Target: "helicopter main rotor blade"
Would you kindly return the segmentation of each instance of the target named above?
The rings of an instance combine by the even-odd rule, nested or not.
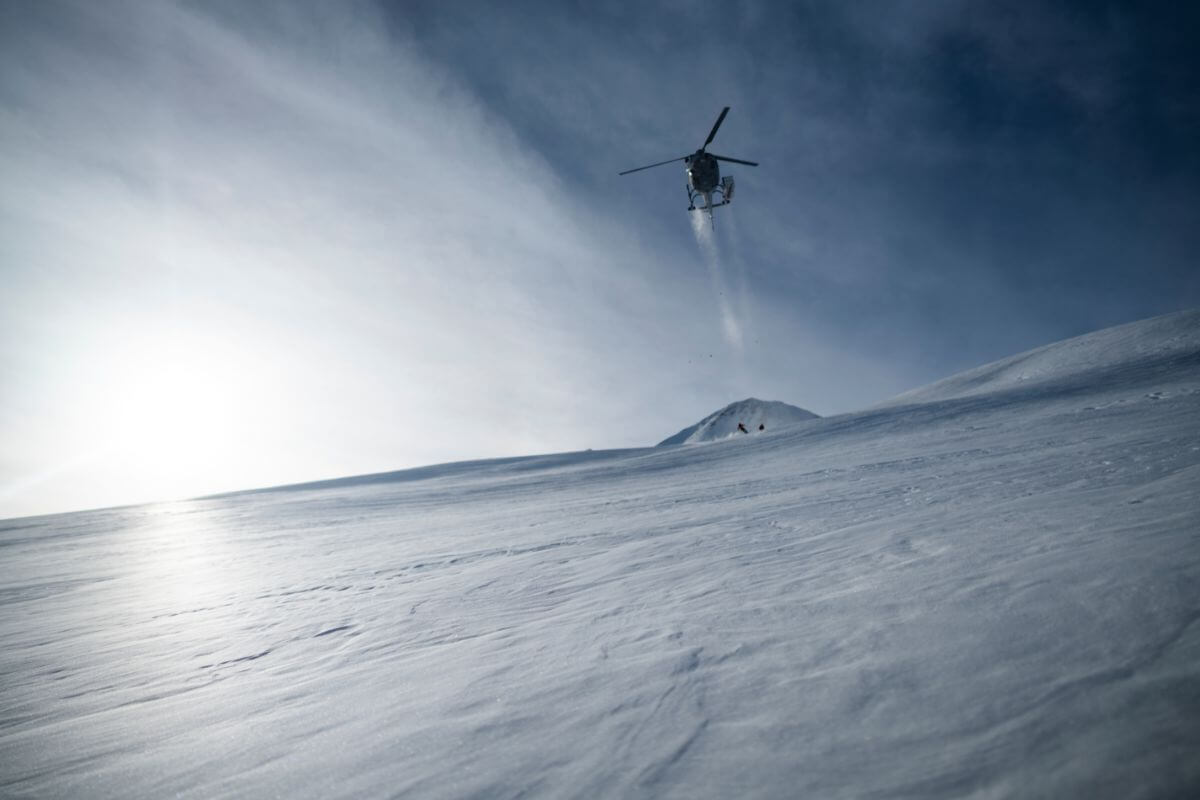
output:
[[[752,166],[759,166],[758,162],[755,162],[728,157],[712,154],[716,160],[731,162]]]
[[[730,108],[731,107],[725,106],[716,121],[710,133],[704,143],[701,149],[708,146],[716,135],[718,129],[722,123]]]
[[[624,171],[617,173],[620,175],[624,175],[674,162],[684,160],[687,156],[683,156],[664,161]]]

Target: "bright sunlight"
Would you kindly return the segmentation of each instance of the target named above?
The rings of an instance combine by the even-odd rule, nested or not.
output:
[[[228,343],[206,337],[173,333],[156,338],[148,338],[106,358],[94,413],[99,448],[105,458],[145,495],[167,499],[238,463],[257,414],[261,416],[266,398],[262,373]]]

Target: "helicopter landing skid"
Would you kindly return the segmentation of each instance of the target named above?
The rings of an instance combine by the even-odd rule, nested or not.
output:
[[[707,211],[730,204],[732,201],[724,201],[717,203],[712,203],[711,205],[698,207],[693,204],[688,207],[688,211]]]
[[[701,210],[711,212],[715,208],[730,204],[732,202],[734,187],[734,179],[730,176],[725,176],[718,185],[708,192],[694,191],[690,185],[685,186],[689,199],[689,211]],[[698,208],[695,203],[696,198],[706,198],[707,202],[702,206]],[[721,198],[721,202],[713,202],[713,195]]]
[[[707,203],[697,206],[694,200],[705,197],[702,193],[689,193],[689,211],[710,211],[715,208],[728,205],[732,202],[731,197],[722,195],[718,192],[714,192],[717,196],[721,198],[720,202],[714,202],[712,197],[710,196]]]

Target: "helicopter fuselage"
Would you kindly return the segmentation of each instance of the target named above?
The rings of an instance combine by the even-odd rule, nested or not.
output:
[[[699,209],[711,213],[714,208],[727,204],[732,200],[733,186],[733,177],[721,178],[717,157],[701,149],[690,155],[684,157],[688,182],[689,210]],[[719,201],[714,200],[714,194],[718,195]]]
[[[702,150],[698,151],[686,157],[687,173],[689,187],[696,193],[705,194],[710,193],[716,189],[720,180],[719,166],[716,158]]]
[[[620,176],[679,161],[685,161],[687,180],[687,191],[689,199],[689,211],[697,210],[697,199],[704,199],[700,210],[708,212],[711,219],[711,212],[716,207],[729,204],[733,198],[734,182],[731,176],[721,177],[717,161],[725,161],[743,164],[750,166],[758,166],[757,162],[748,161],[736,158],[711,154],[706,151],[707,146],[711,143],[729,110],[729,106],[725,106],[719,115],[703,145],[691,154],[620,172]],[[718,196],[719,202],[714,202],[714,194]]]

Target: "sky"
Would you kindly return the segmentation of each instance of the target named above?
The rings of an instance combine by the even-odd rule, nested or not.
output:
[[[1200,10],[1180,3],[876,2],[617,3],[353,2],[3,2],[0,20],[0,518],[158,500],[466,459],[652,444],[730,402],[750,396],[789,402],[823,415],[858,410],[957,371],[1090,330],[1200,305],[1200,53]],[[619,177],[619,171],[692,152],[726,105],[732,108],[710,149],[761,166],[722,165],[737,181],[736,202],[717,211],[711,228],[692,225],[680,163]]]

